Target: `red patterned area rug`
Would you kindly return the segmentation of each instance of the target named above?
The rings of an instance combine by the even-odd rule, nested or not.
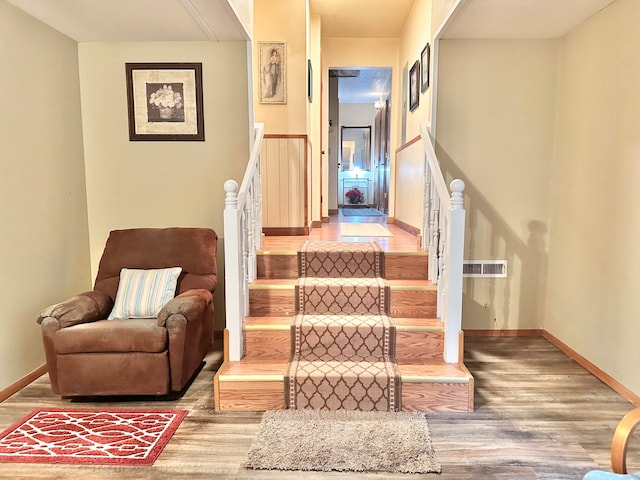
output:
[[[188,412],[187,410],[171,409],[149,410],[125,409],[49,409],[37,409],[0,434],[0,462],[76,464],[140,466],[148,466],[153,464],[169,441]]]

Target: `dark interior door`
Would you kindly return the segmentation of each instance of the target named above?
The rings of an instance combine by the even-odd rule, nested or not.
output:
[[[376,149],[377,183],[375,191],[375,200],[376,208],[386,214],[388,214],[388,210],[389,200],[388,196],[389,186],[389,105],[387,100],[383,109],[379,110],[376,116],[375,127]]]

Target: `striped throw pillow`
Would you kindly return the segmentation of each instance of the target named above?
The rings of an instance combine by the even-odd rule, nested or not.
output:
[[[143,270],[122,268],[120,274],[120,280],[113,308],[108,319],[123,318],[151,318],[156,317],[162,307],[175,296],[178,278],[182,270],[181,266],[172,268]]]

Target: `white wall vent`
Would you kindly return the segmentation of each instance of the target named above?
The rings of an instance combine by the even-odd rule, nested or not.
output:
[[[507,260],[465,260],[463,263],[463,277],[469,277],[502,278],[507,277]]]

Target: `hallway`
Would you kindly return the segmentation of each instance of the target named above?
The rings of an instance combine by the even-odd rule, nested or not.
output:
[[[323,223],[320,228],[313,228],[308,236],[263,236],[262,251],[287,250],[297,250],[305,240],[346,241],[376,241],[385,252],[421,252],[417,237],[411,234],[392,223],[387,223],[387,216],[345,216],[340,208],[338,214],[330,215],[328,223]],[[390,237],[349,237],[340,235],[339,223],[380,223],[394,235]]]

